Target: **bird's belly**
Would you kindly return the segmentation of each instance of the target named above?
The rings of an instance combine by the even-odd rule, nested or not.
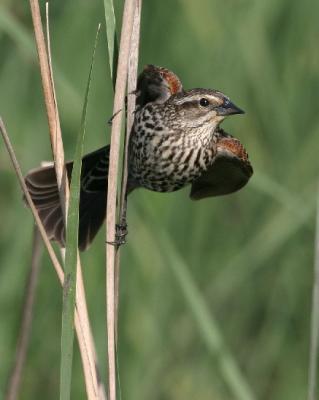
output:
[[[135,154],[133,163],[131,165],[131,173],[134,179],[140,186],[156,192],[172,192],[180,189],[189,184],[201,175],[208,167],[211,163],[211,157],[201,149],[188,149],[182,152],[177,149],[172,148],[152,153],[148,152],[147,156],[141,152],[140,154]]]
[[[198,176],[201,174],[187,173],[178,173],[175,169],[174,165],[170,164],[169,166],[165,166],[165,171],[161,170],[159,172],[157,166],[153,169],[148,167],[141,171],[135,179],[139,182],[139,185],[150,190],[158,192],[172,192],[180,189],[192,182]]]

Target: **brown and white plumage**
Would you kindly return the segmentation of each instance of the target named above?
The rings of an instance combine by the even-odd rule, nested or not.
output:
[[[239,189],[247,183],[253,172],[246,151],[240,142],[232,136],[224,132],[219,126],[223,119],[229,115],[243,113],[222,92],[209,89],[201,89],[183,90],[181,83],[177,76],[167,69],[148,65],[139,77],[137,91],[137,105],[134,124],[129,145],[129,169],[128,192],[140,187],[159,192],[173,192],[191,183],[191,198],[196,199],[227,194]],[[82,251],[90,244],[105,219],[109,147],[109,145],[85,156],[82,163],[81,181],[79,231],[79,247]],[[59,242],[62,247],[65,243],[65,232],[54,169],[52,166],[29,171],[25,179],[29,191],[50,238]],[[72,162],[68,162],[66,166],[68,177],[71,178]]]

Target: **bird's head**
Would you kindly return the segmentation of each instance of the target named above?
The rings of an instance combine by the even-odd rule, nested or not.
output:
[[[210,89],[191,89],[193,90],[184,91],[170,97],[168,103],[172,105],[177,118],[181,121],[183,121],[184,128],[202,128],[213,129],[219,125],[228,115],[241,114],[245,113],[233,103],[232,103],[228,97],[221,92]]]

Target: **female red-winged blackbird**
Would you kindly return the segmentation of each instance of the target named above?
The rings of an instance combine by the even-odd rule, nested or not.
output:
[[[175,74],[166,69],[148,65],[139,77],[136,91],[137,101],[134,123],[130,138],[129,159],[128,193],[140,187],[159,192],[173,192],[191,183],[191,198],[196,199],[227,194],[238,190],[247,183],[253,172],[247,153],[239,141],[222,130],[219,126],[226,116],[244,113],[223,94],[217,90],[202,89],[183,90],[180,80]],[[109,147],[109,145],[85,156],[82,163],[79,220],[79,247],[82,251],[90,244],[105,219]],[[25,179],[29,191],[50,239],[58,241],[62,247],[65,243],[65,232],[54,167],[45,167],[30,171]],[[66,166],[68,177],[71,178],[72,162],[68,162]]]

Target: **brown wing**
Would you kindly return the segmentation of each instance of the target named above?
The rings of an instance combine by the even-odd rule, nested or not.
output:
[[[105,218],[108,167],[109,149],[109,145],[85,156],[82,161],[80,202],[79,207],[79,250],[85,250],[92,241],[103,223]],[[65,246],[65,230],[54,166],[34,169],[28,172],[25,178],[25,182],[32,199],[41,219],[49,238],[56,241],[63,247]],[[70,180],[73,166],[73,162],[67,162],[66,167],[69,180]]]
[[[194,200],[198,200],[204,198],[229,194],[238,190],[245,186],[248,181],[253,174],[253,170],[248,158],[248,155],[244,147],[239,140],[221,130],[220,131],[220,136],[216,145],[216,157],[211,167],[192,183],[190,197]]]

